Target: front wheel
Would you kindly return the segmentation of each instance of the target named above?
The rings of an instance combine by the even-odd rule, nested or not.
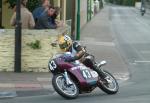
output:
[[[103,73],[107,76],[104,78],[100,78],[98,83],[98,87],[102,89],[102,90],[108,94],[116,94],[118,92],[119,88],[118,82],[117,81],[113,75],[107,71],[105,70],[103,70]]]
[[[79,94],[79,89],[75,82],[74,83],[71,79],[72,84],[71,85],[67,85],[67,84],[63,75],[64,74],[56,74],[58,75],[54,75],[52,81],[53,89],[54,87],[55,91],[63,97],[67,99],[72,99],[76,98]]]

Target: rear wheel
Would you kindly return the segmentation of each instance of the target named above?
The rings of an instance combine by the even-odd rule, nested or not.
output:
[[[99,88],[100,88],[105,92],[108,94],[116,94],[118,92],[119,88],[118,82],[117,81],[114,76],[110,73],[108,71],[104,70],[103,73],[107,76],[104,78],[100,78],[99,81],[99,85],[98,83]]]
[[[57,74],[59,75],[54,75],[54,76],[52,80],[52,84],[56,92],[62,96],[63,97],[68,99],[72,99],[76,98],[79,94],[79,90],[77,85],[76,84],[76,83],[71,80],[72,84],[68,85],[67,85],[64,77],[63,74]]]
[[[142,12],[141,15],[144,16],[144,12]]]

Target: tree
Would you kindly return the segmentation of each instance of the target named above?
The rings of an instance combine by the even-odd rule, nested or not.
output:
[[[28,0],[27,7],[30,11],[32,11],[41,4],[41,0]],[[9,4],[9,8],[13,9],[16,4],[16,0],[5,0],[4,4],[5,3],[8,3]]]
[[[134,6],[136,1],[140,1],[138,0],[109,0],[110,3],[114,3],[120,5],[121,5]]]
[[[2,28],[2,1],[0,1],[0,28]]]

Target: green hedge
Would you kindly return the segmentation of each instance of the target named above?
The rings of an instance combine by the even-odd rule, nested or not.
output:
[[[123,0],[123,4],[121,5],[133,6],[135,5],[135,0]]]
[[[140,1],[138,0],[109,0],[110,3],[112,3],[120,5],[130,6],[134,6],[136,1]]]
[[[28,0],[27,7],[30,11],[32,11],[41,4],[41,0]],[[9,8],[13,9],[12,8],[16,5],[16,0],[5,0],[4,4],[7,3],[9,4]]]

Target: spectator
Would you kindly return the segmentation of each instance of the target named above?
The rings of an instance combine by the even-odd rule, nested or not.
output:
[[[35,28],[38,29],[56,29],[57,28],[57,24],[55,22],[56,17],[55,14],[56,11],[54,7],[50,6],[48,10],[45,12],[47,13],[45,13],[41,16],[38,18]]]
[[[26,5],[28,0],[21,0],[21,18],[22,28],[25,29],[29,29],[34,28],[35,24],[32,13],[26,8]],[[12,26],[16,26],[16,11],[15,11],[11,19],[10,23]]]
[[[49,0],[42,0],[42,5],[39,7],[35,9],[34,9],[32,13],[33,13],[33,16],[36,24],[38,18],[43,15],[44,15],[44,12],[45,14],[48,9],[50,5],[50,4]]]
[[[58,16],[60,12],[60,8],[58,7],[54,7],[55,11],[54,13],[49,19],[50,24],[57,25],[55,26],[59,27],[63,26],[63,22],[57,19],[57,15]]]
[[[59,7],[55,7],[55,12],[53,16],[52,17],[54,21],[58,28],[59,27],[60,27],[64,25],[63,21],[57,20],[56,21],[58,14],[59,16],[60,10],[60,8]]]

